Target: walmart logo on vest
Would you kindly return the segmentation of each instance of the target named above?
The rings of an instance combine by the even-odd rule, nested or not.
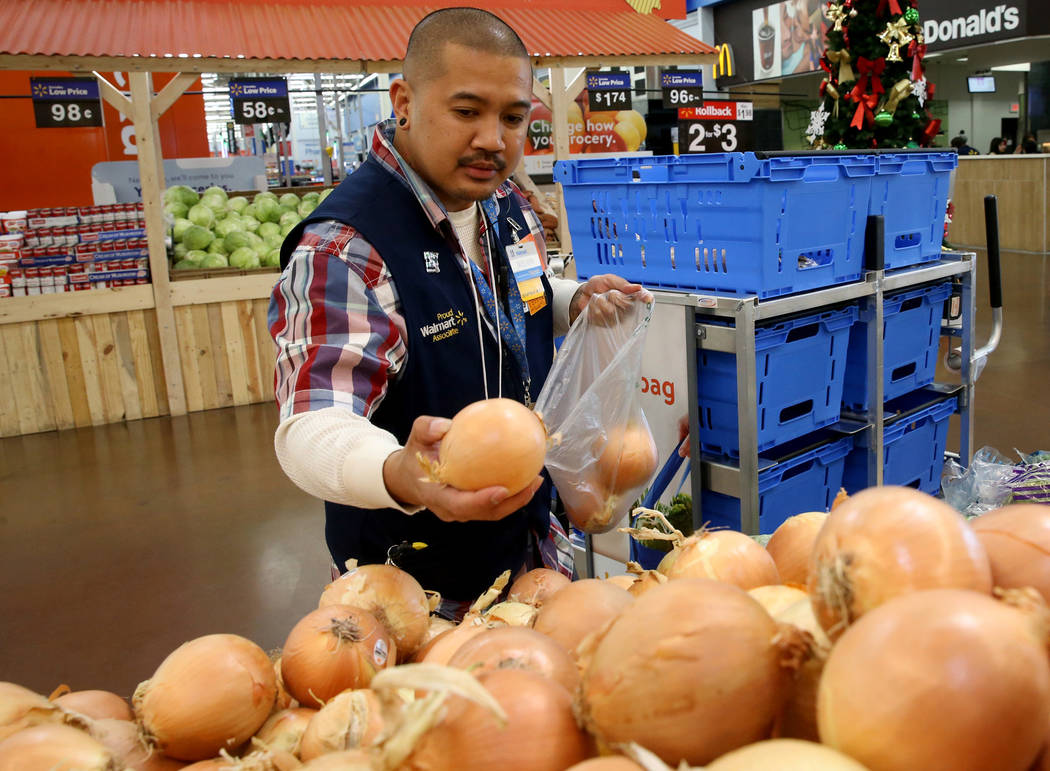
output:
[[[461,328],[467,324],[467,317],[462,310],[450,310],[436,314],[436,322],[420,326],[420,333],[425,339],[429,338],[431,342],[435,342],[453,337],[459,333]]]

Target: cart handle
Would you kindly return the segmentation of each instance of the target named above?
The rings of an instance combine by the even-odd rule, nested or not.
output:
[[[655,479],[641,505],[645,508],[652,508],[664,492],[686,459],[679,452],[689,438],[687,436],[680,441],[666,461]]]
[[[993,327],[988,340],[984,345],[974,351],[971,361],[971,366],[975,365],[996,350],[1001,340],[1003,324],[1000,251],[997,206],[997,196],[988,194],[984,200],[987,251],[988,255],[988,273],[990,304],[993,314]],[[949,369],[957,372],[961,370],[961,348],[955,348],[947,355],[946,364]]]

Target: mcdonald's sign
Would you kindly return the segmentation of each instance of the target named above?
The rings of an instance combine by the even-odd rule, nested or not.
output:
[[[733,52],[729,43],[722,43],[716,46],[718,51],[718,59],[714,69],[714,78],[733,77],[734,73],[733,58]]]

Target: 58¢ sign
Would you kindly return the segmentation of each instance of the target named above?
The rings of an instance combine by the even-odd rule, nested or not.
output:
[[[679,134],[679,153],[732,152],[753,149],[753,107],[751,102],[717,102],[707,101],[703,107],[689,108],[680,108],[678,112]]]
[[[244,124],[288,122],[290,118],[290,106],[286,79],[281,78],[230,79],[229,86],[232,116],[236,123]]]

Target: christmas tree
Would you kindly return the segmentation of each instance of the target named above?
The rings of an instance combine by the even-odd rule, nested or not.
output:
[[[826,74],[820,86],[821,104],[813,114],[806,135],[814,148],[863,149],[929,146],[940,129],[940,121],[931,118],[925,102],[933,96],[934,86],[926,81],[923,64],[926,48],[921,28],[917,0],[830,0],[826,13],[830,24],[826,36],[826,47],[820,63]]]

